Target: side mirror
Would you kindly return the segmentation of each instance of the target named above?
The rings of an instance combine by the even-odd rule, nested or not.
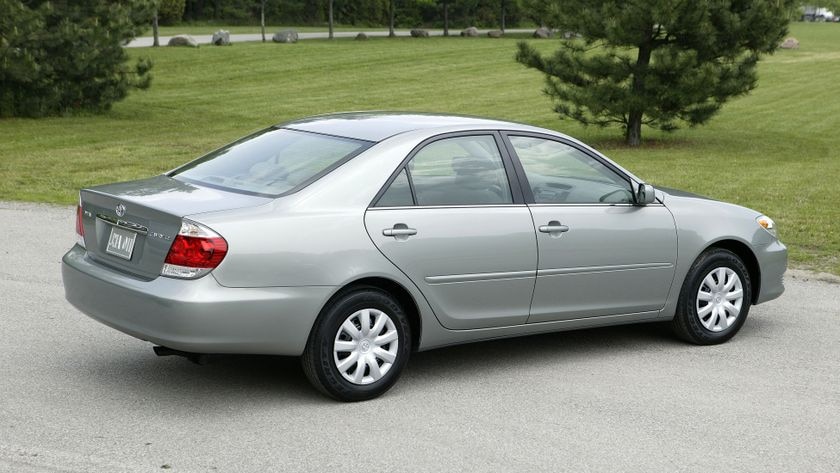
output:
[[[646,205],[651,204],[655,202],[655,190],[652,185],[648,184],[640,183],[637,190],[636,201],[636,205]]]

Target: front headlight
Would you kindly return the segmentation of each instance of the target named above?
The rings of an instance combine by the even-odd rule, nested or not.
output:
[[[756,218],[757,223],[765,230],[773,236],[773,237],[778,238],[776,226],[775,222],[770,218],[764,215],[763,215]]]

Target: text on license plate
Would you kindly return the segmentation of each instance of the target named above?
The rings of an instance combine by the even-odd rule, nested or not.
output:
[[[131,259],[137,235],[137,233],[116,227],[112,227],[105,251],[108,253],[127,260]]]

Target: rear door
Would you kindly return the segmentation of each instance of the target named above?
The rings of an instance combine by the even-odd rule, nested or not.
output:
[[[661,202],[643,206],[634,205],[632,186],[628,178],[595,155],[570,143],[546,136],[505,134],[518,171],[524,175],[523,190],[533,215],[538,244],[539,264],[529,323],[658,311],[664,306],[673,280],[677,249],[677,240],[674,219]]]
[[[445,135],[423,143],[397,171],[366,213],[365,220],[368,233],[380,251],[411,279],[423,293],[444,326],[453,330],[523,324],[527,321],[535,278],[537,253],[534,228],[529,210],[524,204],[518,182],[508,177],[512,168],[507,156],[500,151],[500,135],[487,132],[478,134]]]

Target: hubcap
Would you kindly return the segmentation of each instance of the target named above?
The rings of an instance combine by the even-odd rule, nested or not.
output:
[[[350,315],[338,329],[334,343],[334,359],[335,365],[342,377],[353,384],[364,385],[373,383],[382,378],[392,367],[397,357],[398,341],[398,334],[393,320],[385,313],[377,309],[370,308],[360,310]]]
[[[743,288],[741,279],[735,271],[727,267],[718,267],[709,272],[703,280],[697,294],[696,305],[696,313],[702,325],[707,329],[714,332],[720,332],[731,326],[737,319],[740,314],[743,301]]]

